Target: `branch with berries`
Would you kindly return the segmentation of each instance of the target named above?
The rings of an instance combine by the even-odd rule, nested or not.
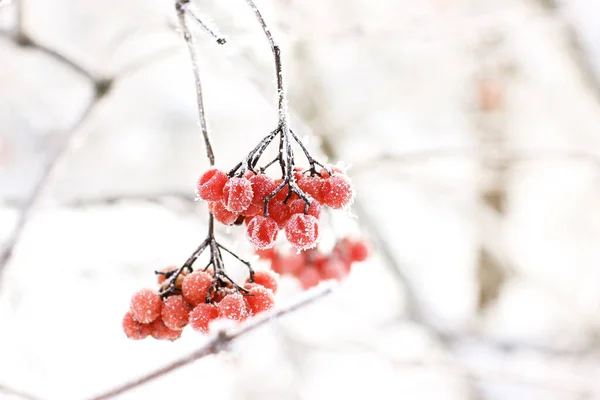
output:
[[[298,252],[304,252],[311,261],[320,238],[319,217],[323,206],[333,209],[347,209],[353,201],[354,193],[350,180],[341,169],[322,163],[312,156],[303,142],[290,127],[286,106],[287,100],[283,77],[280,51],[261,14],[252,0],[246,0],[261,26],[271,46],[274,58],[278,90],[278,123],[276,128],[265,136],[239,163],[226,172],[215,168],[215,158],[206,119],[198,59],[194,41],[187,24],[189,18],[201,25],[218,44],[226,43],[225,39],[208,28],[194,13],[188,0],[177,0],[175,6],[180,29],[189,51],[195,81],[199,121],[210,166],[200,177],[195,188],[198,198],[208,202],[209,216],[207,237],[181,266],[171,266],[156,272],[158,289],[143,289],[133,295],[129,309],[123,320],[123,329],[130,339],[141,339],[151,336],[157,339],[174,340],[180,337],[185,326],[190,325],[195,331],[206,334],[210,332],[210,322],[220,318],[240,322],[274,307],[279,275],[272,271],[254,271],[251,264],[220,243],[215,236],[215,221],[225,225],[246,225],[246,236],[258,252],[274,248],[279,230],[284,230],[287,241]],[[228,275],[223,258],[225,252],[247,267],[248,275],[243,285],[238,284]],[[274,159],[264,162],[262,157],[271,144],[278,140],[278,152]],[[298,146],[306,160],[306,167],[301,167],[296,157],[294,145]],[[340,280],[345,274],[325,275],[317,281],[333,278]],[[279,174],[271,177],[268,168],[279,164]],[[205,264],[197,265],[200,258],[205,252],[209,261]],[[346,275],[354,259],[345,264]],[[312,263],[306,263],[306,269],[310,271]]]

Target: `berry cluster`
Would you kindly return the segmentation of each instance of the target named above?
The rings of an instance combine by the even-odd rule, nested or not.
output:
[[[356,240],[346,237],[337,241],[334,247],[330,252],[326,254],[316,248],[311,249],[300,253],[281,253],[274,249],[258,250],[256,252],[260,258],[270,261],[272,270],[282,275],[291,275],[297,278],[304,289],[312,287],[324,280],[334,279],[339,281],[345,278],[349,273],[353,263],[363,261],[369,256],[369,245],[363,240]]]
[[[216,280],[211,270],[191,272],[184,270],[176,276],[177,267],[169,267],[158,273],[158,283],[162,285],[161,292],[170,294],[165,295],[151,289],[142,289],[132,296],[129,310],[125,315],[123,321],[123,330],[128,338],[138,340],[151,336],[159,340],[177,340],[181,335],[183,328],[189,324],[196,331],[205,334],[209,332],[210,321],[220,318],[241,322],[247,318],[272,308],[274,304],[274,295],[278,288],[277,275],[270,271],[255,271],[241,289],[231,281],[221,285],[215,285]],[[164,290],[173,286],[175,290]],[[175,278],[174,283],[169,280]]]
[[[349,206],[353,199],[353,188],[348,178],[340,169],[323,167],[320,171],[310,170],[305,175],[300,168],[295,168],[291,180],[274,179],[260,171],[256,173],[248,170],[241,176],[231,176],[215,168],[210,169],[201,175],[197,183],[197,194],[202,199],[208,201],[209,209],[216,220],[226,225],[247,223],[246,235],[257,250],[272,248],[275,243],[279,230],[284,230],[287,241],[298,250],[314,249],[319,239],[319,221],[322,205],[335,209],[343,209]]]

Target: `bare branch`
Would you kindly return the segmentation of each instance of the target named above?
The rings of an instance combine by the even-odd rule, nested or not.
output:
[[[308,291],[303,296],[287,306],[262,314],[254,318],[247,323],[236,329],[229,332],[221,331],[202,347],[190,353],[186,356],[180,358],[165,366],[135,380],[115,388],[105,393],[89,398],[89,400],[102,400],[111,398],[129,391],[138,387],[156,378],[167,374],[207,356],[220,353],[229,347],[233,341],[267,324],[279,319],[284,316],[309,305],[333,292],[335,284],[324,284]]]

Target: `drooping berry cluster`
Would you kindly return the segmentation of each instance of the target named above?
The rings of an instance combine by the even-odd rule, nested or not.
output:
[[[209,209],[216,220],[226,225],[247,223],[246,236],[257,250],[273,248],[279,231],[284,230],[287,241],[298,250],[305,250],[315,247],[319,239],[319,221],[322,205],[327,206],[333,209],[343,209],[348,207],[353,199],[353,190],[349,178],[339,169],[331,167],[302,173],[301,168],[295,168],[292,179],[288,181],[282,178],[274,179],[263,172],[254,173],[248,170],[241,176],[228,176],[225,172],[212,168],[202,174],[197,183],[197,193],[199,197],[209,202]]]
[[[128,338],[138,340],[151,336],[159,340],[177,340],[181,335],[182,331],[188,324],[196,331],[204,334],[209,333],[209,325],[214,319],[222,318],[240,322],[251,316],[258,314],[273,307],[275,302],[274,295],[278,288],[277,275],[271,271],[258,271],[253,273],[252,279],[248,278],[243,287],[239,288],[231,282],[215,286],[215,276],[210,270],[191,272],[184,270],[175,277],[173,273],[178,271],[178,267],[169,267],[158,273],[158,282],[163,289],[173,286],[168,279],[175,278],[174,290],[161,290],[165,295],[151,289],[142,289],[132,296],[129,310],[125,315],[123,321],[123,330]]]
[[[296,277],[305,290],[316,285],[321,281],[332,279],[340,281],[348,275],[351,269],[353,263],[364,261],[369,256],[369,245],[363,240],[355,240],[347,237],[338,240],[331,252],[324,253],[317,248],[310,249],[299,253],[294,252],[286,253],[279,252],[275,249],[258,250],[256,251],[261,259],[269,260],[272,270],[282,275],[290,275]]]

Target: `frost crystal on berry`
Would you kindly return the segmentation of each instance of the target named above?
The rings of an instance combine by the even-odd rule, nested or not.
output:
[[[314,216],[306,214],[294,214],[289,219],[285,227],[285,232],[287,240],[298,250],[306,250],[315,247],[319,239],[319,222]]]
[[[334,174],[323,182],[323,201],[325,205],[335,209],[343,209],[349,206],[353,199],[353,191],[352,186],[347,176]]]
[[[266,249],[274,246],[278,231],[278,224],[271,217],[265,217],[261,215],[257,215],[250,220],[247,227],[247,236],[250,242],[253,244],[256,249]]]
[[[217,306],[219,313],[219,317],[228,319],[236,321],[244,321],[247,317],[246,303],[243,296],[239,293],[232,293],[227,295],[221,300]]]
[[[225,208],[231,212],[240,213],[249,207],[253,198],[253,193],[252,186],[249,180],[245,178],[231,178],[226,184],[223,189],[223,199]]]
[[[203,303],[198,305],[190,312],[189,317],[189,324],[194,330],[205,334],[209,332],[209,326],[210,322],[219,317],[219,309],[213,304]]]
[[[185,277],[182,286],[182,294],[185,300],[193,306],[200,304],[205,302],[210,287],[213,280],[212,276],[206,272],[202,271],[197,271]]]
[[[162,307],[162,299],[158,294],[150,289],[142,289],[133,295],[130,304],[130,311],[133,318],[137,321],[145,324],[150,323],[157,319],[160,315]]]
[[[187,325],[189,314],[191,310],[191,306],[187,303],[181,295],[174,295],[165,299],[161,313],[162,319],[164,323],[168,328],[176,330],[181,329]]]

